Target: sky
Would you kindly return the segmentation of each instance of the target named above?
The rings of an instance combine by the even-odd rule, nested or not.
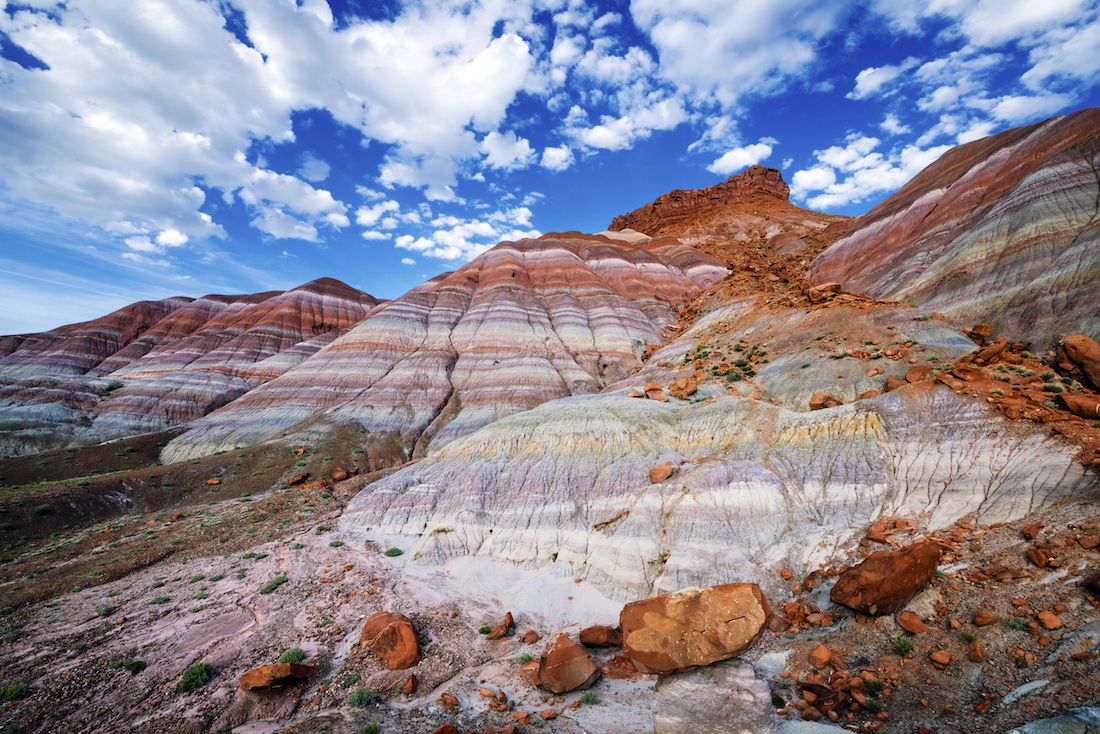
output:
[[[285,289],[321,276],[335,277],[381,298],[393,298],[439,272],[456,269],[498,242],[566,230],[601,231],[612,219],[672,189],[708,187],[757,162],[781,169],[797,205],[846,215],[866,212],[951,147],[1005,129],[1100,104],[1100,0],[629,0],[595,3],[566,0],[139,0],[0,1],[0,334],[36,331],[96,317],[138,299]]]

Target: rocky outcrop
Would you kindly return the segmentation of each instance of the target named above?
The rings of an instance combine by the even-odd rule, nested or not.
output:
[[[599,679],[601,672],[584,650],[566,635],[561,634],[554,639],[539,660],[537,679],[537,686],[558,694],[574,690],[588,688]]]
[[[842,282],[845,290],[920,304],[966,323],[989,322],[994,332],[1047,349],[1063,334],[1100,334],[1100,312],[1096,308],[1095,284],[1100,275],[1100,107],[1014,129],[951,149],[891,197],[860,219],[852,232],[828,248],[811,265],[814,280]]]
[[[276,663],[252,668],[239,677],[239,687],[244,690],[255,690],[297,683],[307,680],[315,670],[314,666],[295,663]]]
[[[360,633],[359,644],[368,650],[390,670],[403,670],[417,665],[420,661],[420,652],[419,643],[414,626],[406,616],[397,613],[379,612],[367,619]]]
[[[721,258],[722,250],[750,242],[761,241],[776,252],[796,253],[819,241],[830,227],[845,227],[849,218],[804,210],[789,203],[789,188],[778,170],[754,165],[724,182],[698,190],[675,190],[632,212],[614,218],[610,226],[611,231],[640,232],[653,236],[672,236],[693,245],[706,247],[708,251]],[[826,237],[830,243],[836,236]]]
[[[758,586],[750,583],[732,583],[701,589],[689,589],[670,594],[642,600],[625,605],[620,615],[624,653],[642,672],[669,673],[709,664],[735,656],[752,645],[763,630],[771,614],[769,606]]]
[[[659,343],[677,304],[720,279],[725,271],[716,261],[670,238],[632,244],[597,236],[567,233],[501,244],[455,272],[434,279],[376,310],[369,318],[295,368],[201,420],[166,448],[165,457],[173,461],[272,438],[294,431],[299,423],[313,435],[340,424],[357,424],[365,430],[372,451],[398,457],[396,463],[461,436],[502,417],[558,397],[596,392],[640,365],[645,345]]]
[[[210,295],[195,299],[178,298],[135,304],[97,320],[22,338],[16,348],[0,360],[0,454],[25,453],[71,442],[93,442],[178,426],[208,413],[296,365],[364,317],[379,301],[339,281],[323,278],[288,291],[239,296]]]
[[[685,229],[717,210],[727,208],[732,204],[740,204],[761,199],[772,199],[788,203],[790,191],[779,170],[755,165],[723,182],[707,188],[694,190],[675,190],[661,196],[651,203],[622,216],[615,217],[609,227],[613,231],[629,229],[655,236],[667,235],[678,236]]]
[[[497,421],[472,434],[432,450],[421,461],[369,485],[352,500],[338,526],[346,538],[404,536],[417,563],[435,564],[460,556],[483,555],[523,566],[568,568],[617,598],[632,598],[742,578],[767,586],[776,582],[767,569],[786,565],[800,578],[824,563],[841,563],[837,550],[880,517],[925,517],[932,528],[942,527],[973,511],[986,523],[1012,519],[1061,500],[1090,497],[1096,479],[1073,459],[1075,451],[1039,427],[1007,424],[982,401],[963,397],[935,384],[925,383],[826,411],[794,412],[750,397],[724,396],[693,404],[631,399],[623,393],[565,398]],[[682,461],[676,476],[660,484],[650,483],[649,470],[666,457]]]
[[[894,551],[881,551],[871,554],[866,560],[842,573],[830,593],[830,599],[834,602],[871,615],[892,614],[927,586],[934,576],[941,554],[940,548],[933,542],[913,543],[905,549]]]
[[[1064,338],[1061,346],[1067,357],[1074,363],[1079,366],[1093,386],[1100,389],[1100,345],[1093,339],[1085,335],[1072,335]]]

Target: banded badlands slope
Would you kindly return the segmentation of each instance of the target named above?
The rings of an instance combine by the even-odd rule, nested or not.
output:
[[[1069,275],[1057,257],[1093,266],[1065,236],[1092,237],[1079,220],[1091,185],[1061,152],[1099,132],[1092,111],[961,146],[872,213],[856,220],[796,208],[778,170],[756,167],[707,189],[674,192],[617,219],[598,236],[567,232],[501,245],[385,304],[330,280],[282,293],[139,304],[97,322],[3,340],[5,450],[60,447],[0,463],[0,519],[10,540],[0,550],[0,592],[8,602],[0,651],[1,723],[21,731],[328,732],[696,732],[823,734],[844,732],[1088,732],[1096,729],[1100,625],[1100,335],[1083,302],[1098,303],[1095,280]],[[962,262],[972,290],[1021,272],[1069,295],[1035,316],[1019,303],[963,305],[953,273]],[[926,201],[927,231],[912,219]]]
[[[209,295],[194,299],[180,297],[134,304],[94,321],[66,326],[44,333],[5,337],[0,365],[0,454],[23,454],[70,443],[88,443],[182,425],[230,401],[296,365],[366,316],[379,301],[337,280],[323,278],[288,291],[231,296]]]
[[[1100,109],[1093,108],[968,143],[946,153],[895,194],[860,219],[857,228],[813,261],[810,273],[818,282],[838,281],[845,289],[920,304],[966,323],[989,322],[998,334],[1032,343],[1036,348],[1049,349],[1057,336],[1072,333],[1096,334],[1100,329],[1100,311],[1095,284],[1100,277]]]
[[[596,392],[640,366],[646,346],[659,344],[676,305],[723,278],[726,270],[715,260],[666,237],[636,245],[606,237],[567,233],[500,245],[456,271],[434,279],[387,304],[308,361],[198,422],[165,449],[166,459],[177,460],[273,438],[292,430],[316,437],[335,425],[355,423],[368,433],[370,455],[379,457],[377,466],[398,463],[420,453],[428,443],[442,444],[502,417],[558,397]]]

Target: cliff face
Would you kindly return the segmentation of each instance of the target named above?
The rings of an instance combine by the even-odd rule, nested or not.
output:
[[[890,198],[860,219],[852,232],[826,250],[812,263],[811,276],[819,282],[838,282],[847,290],[918,303],[951,316],[964,323],[989,322],[996,332],[1046,348],[1062,336],[1074,333],[1100,334],[1100,311],[1097,307],[1096,284],[1100,278],[1100,109],[1091,109],[971,142],[948,152]]]
[[[595,392],[640,366],[645,346],[658,344],[677,304],[724,277],[725,269],[714,260],[670,238],[634,243],[604,237],[567,233],[500,245],[455,272],[430,281],[386,305],[304,363],[197,423],[167,447],[165,457],[176,460],[276,437],[308,421],[314,430],[344,423],[357,423],[368,433],[379,456],[409,458],[431,442],[443,443],[502,417],[558,397]]]
[[[93,441],[168,428],[197,418],[297,364],[363,318],[379,301],[337,280],[323,278],[288,291],[233,296],[211,295],[195,299],[179,298],[133,304],[102,318],[45,332],[11,338],[12,350],[0,360],[0,454],[24,453],[72,441]]]
[[[755,165],[723,182],[707,188],[694,190],[675,190],[661,196],[654,201],[629,213],[614,218],[610,226],[613,231],[631,229],[653,236],[680,236],[689,228],[723,210],[755,202],[766,206],[789,201],[789,189],[779,170]]]

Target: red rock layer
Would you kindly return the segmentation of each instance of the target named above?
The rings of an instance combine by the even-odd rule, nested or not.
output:
[[[1018,128],[960,146],[943,155],[898,192],[861,218],[853,231],[821,254],[811,266],[814,280],[840,282],[845,289],[917,303],[951,315],[963,323],[990,322],[997,333],[1047,346],[1060,335],[1083,332],[1096,335],[1100,330],[1096,287],[1100,274],[1100,107]]]
[[[376,310],[369,318],[297,367],[208,416],[169,446],[165,455],[174,460],[280,436],[299,424],[322,427],[356,422],[370,434],[369,443],[386,445],[385,456],[409,456],[433,441],[449,440],[507,415],[562,396],[595,392],[639,366],[645,346],[659,342],[677,304],[723,277],[726,271],[713,259],[668,237],[635,245],[599,236],[564,233],[499,245],[461,269],[428,282]]]
[[[45,333],[2,338],[0,352],[9,351],[0,361],[0,454],[24,453],[74,440],[99,440],[167,428],[198,418],[298,364],[367,315],[379,301],[337,280],[322,278],[288,291],[229,296],[219,295],[137,303],[94,321],[63,327]]]

